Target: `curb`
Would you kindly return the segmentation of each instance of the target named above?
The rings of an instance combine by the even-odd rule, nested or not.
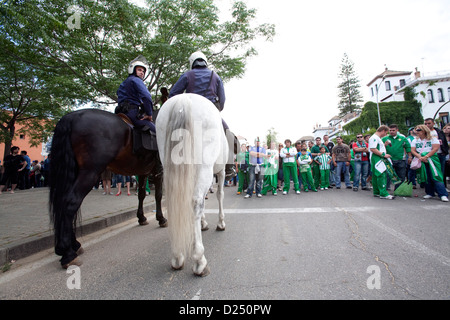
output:
[[[29,256],[44,250],[51,249],[54,245],[54,238],[53,231],[46,231],[41,234],[34,236],[0,247],[0,267],[12,260],[18,260]],[[98,231],[121,223],[127,220],[134,218],[137,220],[136,215],[137,209],[130,210],[116,213],[106,217],[102,217],[91,219],[88,223],[77,226],[77,237],[87,235]],[[144,206],[144,212],[152,209],[152,204]],[[153,214],[151,213],[147,213],[147,215]]]

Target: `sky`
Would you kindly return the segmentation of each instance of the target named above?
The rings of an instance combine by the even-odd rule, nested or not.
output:
[[[387,67],[391,70],[413,72],[416,68],[425,73],[450,71],[450,0],[380,0],[374,1],[350,0],[330,1],[276,0],[244,0],[249,8],[257,8],[257,20],[254,24],[269,23],[275,24],[276,34],[272,42],[255,41],[253,45],[259,53],[248,60],[244,77],[240,79],[233,79],[225,83],[226,101],[222,116],[235,134],[244,136],[251,144],[258,135],[263,141],[271,128],[278,133],[277,140],[282,142],[286,139],[296,140],[305,135],[311,135],[316,124],[327,126],[329,120],[339,113],[338,101],[339,70],[344,53],[348,54],[361,85],[360,91],[366,103],[369,99],[369,89],[366,85]],[[215,0],[222,14],[227,17],[232,0]]]

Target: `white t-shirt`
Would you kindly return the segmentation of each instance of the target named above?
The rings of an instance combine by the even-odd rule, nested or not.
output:
[[[373,134],[369,139],[369,150],[372,149],[378,149],[380,152],[385,153],[386,153],[386,149],[384,144],[380,137],[376,134]],[[370,160],[372,157],[373,152],[371,150],[370,152]]]
[[[440,146],[442,142],[439,139],[437,131],[433,129],[433,131],[430,131],[432,139],[433,138],[435,137],[438,141],[438,142]],[[438,153],[442,153],[441,147],[440,147],[437,152]]]
[[[431,140],[422,139],[418,138],[417,137],[413,139],[411,143],[411,147],[415,147],[416,148],[416,152],[420,154],[420,153],[425,152],[430,152],[432,149],[432,145],[436,145],[434,144],[440,145],[440,143],[436,136],[432,136]]]
[[[274,166],[278,164],[278,159],[279,155],[278,150],[274,149],[267,149],[266,152],[267,155],[270,155],[270,158],[268,160],[269,163]]]

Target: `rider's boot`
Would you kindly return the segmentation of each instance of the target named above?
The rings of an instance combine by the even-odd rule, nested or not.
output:
[[[225,180],[228,181],[232,180],[237,174],[235,168],[234,164],[226,164],[225,169]]]

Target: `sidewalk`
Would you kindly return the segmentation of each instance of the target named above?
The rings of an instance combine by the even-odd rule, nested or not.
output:
[[[49,248],[53,248],[54,242],[49,216],[48,205],[49,191],[47,187],[25,190],[17,190],[12,195],[8,190],[0,195],[0,268],[7,262],[20,259]],[[126,188],[122,188],[122,196],[115,196],[117,189],[112,188],[113,195],[103,195],[103,190],[92,190],[84,200],[81,209],[81,219],[76,223],[81,224],[82,235],[86,235],[133,218],[137,221],[136,214],[138,203],[138,199],[133,188],[130,196],[127,196]],[[155,207],[154,190],[151,190],[151,194],[144,199],[144,213],[148,219],[154,219],[154,211]]]

